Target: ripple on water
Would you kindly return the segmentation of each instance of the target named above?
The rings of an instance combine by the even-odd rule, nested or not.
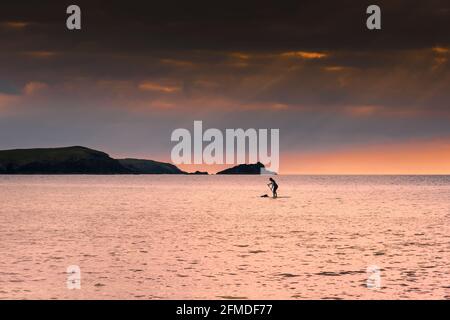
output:
[[[247,252],[254,254],[260,253],[264,253],[268,251],[260,250],[251,250]]]
[[[287,278],[299,277],[300,275],[289,273],[277,273],[279,274],[275,274],[275,275],[280,277]]]
[[[360,270],[358,271],[348,271],[334,272],[326,271],[315,273],[315,275],[326,276],[336,276],[349,275],[362,274],[367,272],[365,271]]]

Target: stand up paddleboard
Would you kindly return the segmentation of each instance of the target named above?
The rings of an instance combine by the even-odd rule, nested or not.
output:
[[[279,196],[275,198],[266,194],[259,196],[262,198],[269,198],[273,199],[284,198],[292,198],[289,196]]]

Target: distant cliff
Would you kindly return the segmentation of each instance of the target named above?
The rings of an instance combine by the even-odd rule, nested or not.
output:
[[[0,174],[188,174],[172,164],[150,160],[125,158],[127,159],[116,159],[112,158],[106,153],[80,146],[72,146],[74,147],[52,148],[26,149],[4,150],[0,152]],[[251,174],[255,175],[263,173],[270,173],[261,162],[254,164],[243,164],[218,172],[217,175],[228,174]],[[207,175],[207,172],[196,171],[190,174],[201,175]]]
[[[198,170],[192,173],[189,174],[193,175],[209,175],[209,173],[205,171],[206,172],[198,171]]]
[[[218,175],[227,174],[242,174],[253,175],[257,175],[261,173],[261,169],[265,170],[265,166],[262,163],[258,162],[255,164],[243,164],[230,168],[224,170],[217,173]]]
[[[186,174],[172,164],[159,162],[150,160],[128,159],[117,160],[112,158],[106,153],[84,147],[76,146],[72,147],[37,149],[21,149],[0,151],[0,174]]]

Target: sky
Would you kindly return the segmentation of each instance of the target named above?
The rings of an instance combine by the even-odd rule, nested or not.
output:
[[[450,1],[376,1],[382,12],[382,30],[370,31],[365,26],[369,1],[171,1],[40,1],[2,1],[0,7],[0,149],[71,146],[80,145],[104,151],[114,157],[133,157],[169,161],[174,143],[170,141],[171,132],[179,127],[193,130],[193,120],[202,120],[204,128],[280,129],[280,173],[289,174],[450,174]],[[80,5],[82,13],[82,31],[69,31],[66,27],[66,7],[72,4]],[[223,166],[204,166],[181,166],[188,171],[200,169],[214,172]]]

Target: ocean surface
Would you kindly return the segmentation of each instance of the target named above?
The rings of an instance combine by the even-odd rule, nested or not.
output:
[[[450,299],[450,176],[279,176],[275,178],[280,186],[278,199],[259,197],[269,192],[266,176],[0,176],[0,299],[288,299]],[[81,274],[80,289],[68,289],[68,266],[79,266]]]

